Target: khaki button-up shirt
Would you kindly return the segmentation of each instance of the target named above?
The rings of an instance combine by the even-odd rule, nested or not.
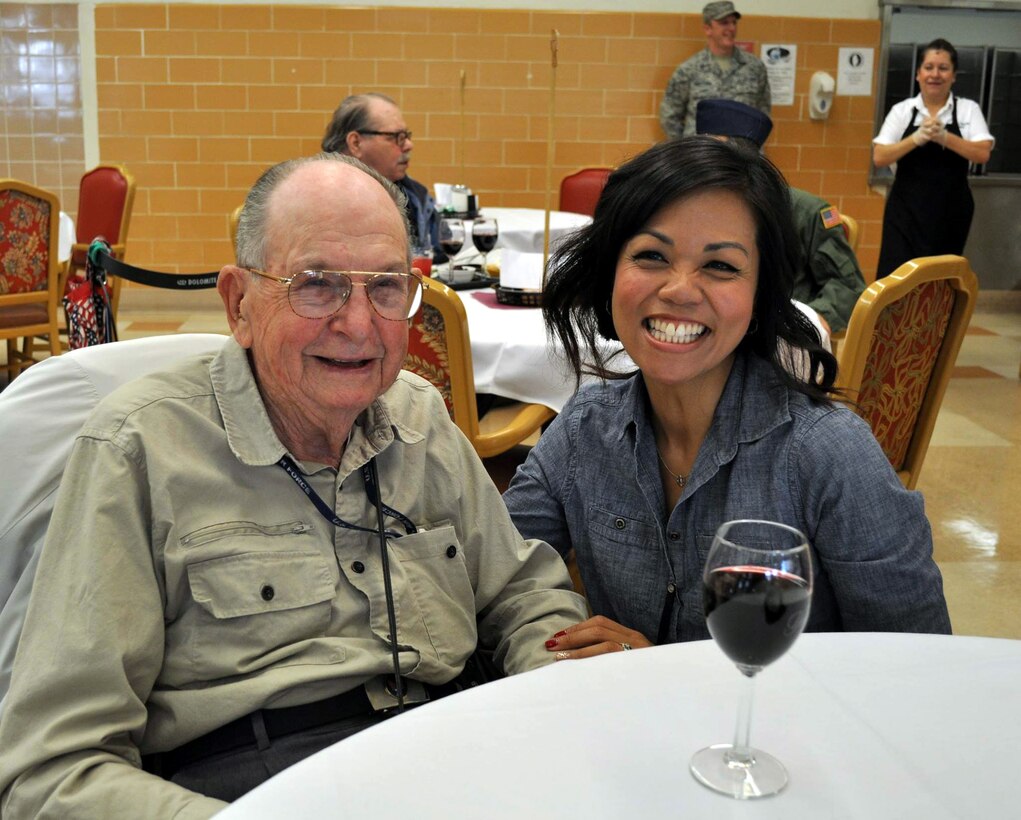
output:
[[[128,384],[101,404],[77,437],[48,530],[0,729],[0,809],[5,817],[206,817],[223,805],[139,770],[140,755],[172,749],[253,710],[306,703],[338,694],[392,669],[379,545],[376,535],[337,527],[326,521],[277,462],[286,453],[266,414],[244,350],[231,341],[221,352],[189,360],[174,370]],[[360,467],[375,456],[383,502],[410,517],[419,532],[389,540],[401,667],[410,678],[435,684],[454,678],[479,641],[510,674],[549,662],[544,639],[587,615],[559,557],[547,544],[520,538],[479,459],[449,418],[437,392],[419,377],[403,372],[393,386],[360,417],[338,467],[299,463],[306,479],[341,519],[372,530],[377,514],[366,495]]]

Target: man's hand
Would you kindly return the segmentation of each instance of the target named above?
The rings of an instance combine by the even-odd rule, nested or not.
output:
[[[625,651],[654,645],[641,634],[603,616],[596,616],[559,632],[546,642],[547,651],[556,652],[556,661],[590,657],[610,652]]]

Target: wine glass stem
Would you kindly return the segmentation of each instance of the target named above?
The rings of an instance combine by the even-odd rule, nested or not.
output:
[[[739,706],[733,747],[726,755],[728,765],[732,765],[746,767],[755,764],[750,744],[750,731],[755,681],[754,675],[743,674],[744,682]]]

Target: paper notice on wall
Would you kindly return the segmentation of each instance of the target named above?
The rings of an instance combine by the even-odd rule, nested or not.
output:
[[[874,49],[870,48],[848,47],[841,47],[839,51],[836,95],[841,96],[871,96],[872,88],[874,57]]]
[[[788,106],[794,104],[794,93],[797,57],[797,45],[791,44],[766,44],[761,45],[761,59],[765,65],[770,89],[772,106]]]

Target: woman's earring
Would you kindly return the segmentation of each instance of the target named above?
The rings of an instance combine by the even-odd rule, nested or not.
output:
[[[751,321],[748,329],[745,334],[749,336],[753,335],[757,332],[758,328],[758,324],[757,320],[754,316]]]

